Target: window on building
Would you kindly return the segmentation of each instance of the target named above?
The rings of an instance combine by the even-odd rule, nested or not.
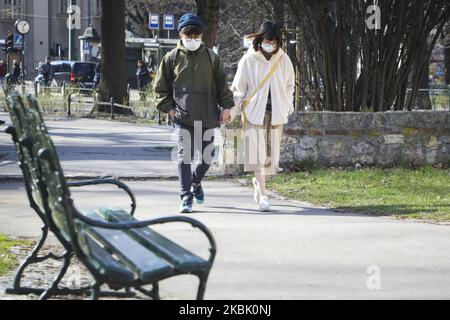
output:
[[[58,0],[58,15],[67,15],[67,10],[69,1],[67,0]]]
[[[95,0],[95,8],[94,15],[96,16],[100,16],[101,14],[101,0]]]
[[[3,7],[1,12],[2,14],[1,16],[5,19],[16,19],[21,17],[22,13],[22,4],[23,0],[3,0]]]

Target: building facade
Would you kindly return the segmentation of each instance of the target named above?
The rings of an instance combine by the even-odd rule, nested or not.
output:
[[[80,43],[79,37],[83,35],[86,29],[91,25],[101,34],[101,0],[0,0],[0,39],[4,40],[8,32],[15,33],[14,24],[17,19],[22,18],[28,20],[31,26],[31,30],[25,39],[25,55],[24,59],[27,72],[26,79],[31,80],[36,74],[36,68],[40,61],[44,61],[46,56],[50,56],[53,60],[69,58],[69,47],[72,48],[72,60],[79,60],[82,50]],[[0,59],[6,60],[6,52],[2,50],[0,53]],[[69,7],[73,10],[72,19],[70,22],[68,11]],[[20,57],[18,53],[14,58]],[[69,44],[71,38],[71,46]]]

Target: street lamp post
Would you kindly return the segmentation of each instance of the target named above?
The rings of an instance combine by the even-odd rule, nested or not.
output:
[[[73,46],[73,16],[75,13],[75,11],[73,7],[73,0],[68,0],[69,8],[68,12],[69,16],[69,49],[68,56],[70,62],[72,60]]]
[[[25,34],[22,35],[21,53],[21,61],[22,65],[21,80],[22,85],[26,84],[25,83]]]

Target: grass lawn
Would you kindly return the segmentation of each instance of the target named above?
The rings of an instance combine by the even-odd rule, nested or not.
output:
[[[31,248],[32,243],[31,241],[23,240],[13,240],[2,234],[0,234],[0,276],[7,274],[10,270],[16,267],[19,262],[15,254],[12,253],[11,250],[13,247],[20,246],[30,246]]]
[[[331,169],[320,169],[309,172],[287,173],[274,177],[268,182],[268,188],[284,196],[294,199],[337,209],[378,215],[393,216],[397,218],[429,220],[439,222],[450,222],[450,170],[440,170],[429,167],[424,167],[416,170],[398,168],[392,169],[335,170]]]

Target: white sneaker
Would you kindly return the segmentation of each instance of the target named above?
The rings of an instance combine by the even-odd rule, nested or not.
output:
[[[271,210],[271,209],[268,197],[266,195],[264,198],[263,196],[259,202],[259,206],[258,210],[262,212],[270,212]]]
[[[256,204],[257,203],[258,205],[260,198],[260,196],[258,187],[258,183],[255,177],[252,180],[254,188],[254,196],[253,198]]]

